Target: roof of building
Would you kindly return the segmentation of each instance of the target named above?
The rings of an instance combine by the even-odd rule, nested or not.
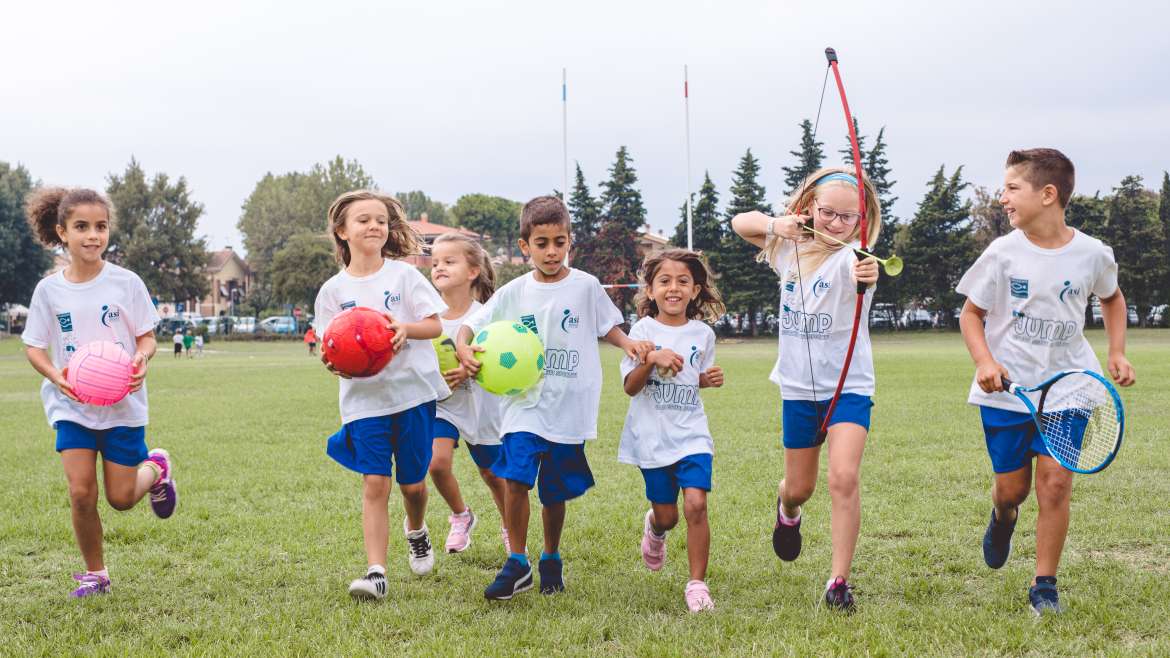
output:
[[[480,234],[461,227],[455,227],[439,224],[429,222],[428,216],[424,212],[418,220],[408,220],[408,224],[417,232],[425,238],[432,238],[443,234],[452,233],[457,233],[478,239]]]
[[[235,259],[246,273],[251,273],[251,269],[247,262],[240,256],[229,246],[221,250],[213,252],[209,255],[206,271],[209,273],[215,273],[221,271],[230,260]]]

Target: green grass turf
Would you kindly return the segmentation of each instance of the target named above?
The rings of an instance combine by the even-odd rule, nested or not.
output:
[[[150,370],[150,445],[166,447],[175,455],[183,502],[171,521],[155,520],[146,503],[122,514],[101,503],[113,596],[71,601],[69,572],[82,566],[71,531],[65,483],[37,393],[38,381],[16,340],[0,341],[0,655],[283,654],[540,655],[881,654],[1170,654],[1166,584],[1170,571],[1170,451],[1166,447],[1170,369],[1170,331],[1132,331],[1129,350],[1140,384],[1124,392],[1128,415],[1126,443],[1117,462],[1102,474],[1076,477],[1071,531],[1059,577],[1066,614],[1035,621],[1025,607],[1033,563],[1035,503],[1025,503],[1011,561],[999,572],[984,567],[979,546],[989,507],[990,471],[976,411],[964,404],[972,369],[958,334],[905,334],[876,336],[877,406],[863,469],[863,523],[853,579],[859,590],[859,613],[847,618],[817,606],[829,567],[828,500],[824,479],[806,510],[804,553],[796,563],[780,564],[770,549],[775,493],[782,466],[777,390],[766,378],[776,353],[773,339],[719,345],[717,359],[727,372],[727,386],[704,393],[717,448],[710,516],[713,535],[709,582],[718,610],[698,616],[685,613],[685,532],[672,532],[666,569],[652,574],[641,565],[638,545],[645,502],[639,472],[616,461],[617,440],[627,404],[618,382],[616,350],[602,352],[608,378],[600,412],[600,438],[587,449],[599,485],[570,506],[563,543],[568,593],[549,598],[533,591],[507,603],[485,603],[481,593],[502,561],[497,515],[464,450],[455,460],[463,491],[483,520],[467,554],[438,557],[434,575],[420,579],[408,574],[404,539],[392,531],[388,599],[380,604],[354,604],[346,593],[347,582],[365,569],[360,530],[359,479],[324,456],[324,438],[338,426],[336,383],[299,343],[210,343],[205,359],[173,361],[166,344]],[[433,490],[428,518],[435,545],[442,546],[447,529],[445,505]],[[401,522],[401,502],[392,497],[391,528]],[[528,543],[541,545],[537,523]],[[1090,337],[1102,349],[1102,333]]]

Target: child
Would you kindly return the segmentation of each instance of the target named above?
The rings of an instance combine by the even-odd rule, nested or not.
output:
[[[523,395],[505,399],[501,424],[502,448],[491,472],[506,481],[504,513],[512,551],[493,583],[484,590],[486,599],[506,600],[533,587],[533,576],[525,553],[530,507],[527,493],[535,484],[543,507],[544,547],[539,564],[542,594],[564,591],[563,566],[558,547],[565,517],[565,502],[583,494],[594,482],[584,451],[585,441],[595,438],[602,379],[597,337],[601,337],[641,362],[653,345],[633,341],[617,326],[624,320],[595,277],[564,265],[570,245],[570,216],[561,199],[545,195],[528,201],[521,211],[519,247],[532,261],[534,270],[506,284],[461,326],[456,342],[460,361],[472,377],[480,369],[469,341],[480,329],[495,320],[520,321],[539,335],[545,347],[546,362],[543,380]]]
[[[303,340],[306,344],[308,348],[308,352],[310,356],[314,356],[316,353],[317,337],[314,328],[310,325],[305,333]]]
[[[447,553],[460,553],[471,545],[471,532],[477,524],[477,517],[464,502],[452,468],[453,453],[462,438],[500,513],[503,541],[506,552],[510,553],[507,531],[503,524],[504,481],[492,474],[490,468],[500,452],[500,399],[486,392],[468,377],[465,368],[459,367],[442,374],[452,392],[450,397],[439,402],[437,407],[430,473],[434,485],[451,509],[449,534],[445,546]],[[480,308],[491,296],[495,289],[495,272],[482,247],[474,240],[458,234],[447,234],[437,237],[432,246],[431,280],[449,309],[440,317],[446,337],[456,336],[465,318]]]
[[[173,357],[176,359],[181,358],[183,349],[184,340],[184,336],[182,331],[177,328],[173,336]]]
[[[183,336],[182,342],[186,355],[188,359],[192,358],[191,349],[195,342],[194,333],[194,328],[188,327]]]
[[[104,561],[102,524],[97,510],[98,490],[96,458],[100,452],[106,497],[111,506],[120,511],[132,509],[149,491],[153,512],[160,518],[170,518],[179,502],[173,475],[174,463],[164,449],[147,450],[145,438],[148,410],[145,380],[149,361],[157,347],[153,329],[160,321],[144,282],[132,272],[103,260],[113,216],[111,203],[99,193],[86,189],[44,188],[31,194],[25,210],[34,232],[47,248],[63,246],[70,259],[68,267],[39,281],[33,294],[26,326],[22,336],[29,362],[45,378],[40,391],[48,422],[56,431],[56,449],[61,455],[69,490],[73,528],[87,570],[73,577],[80,585],[70,596],[77,598],[111,592],[111,580]],[[112,341],[134,355],[129,395],[110,407],[84,405],[75,396],[63,371],[75,350],[93,341]]]
[[[851,170],[824,168],[814,173],[795,192],[785,217],[772,218],[756,211],[735,216],[731,224],[738,235],[763,249],[759,259],[766,260],[781,277],[780,350],[770,379],[782,387],[782,422],[785,469],[779,488],[772,548],[783,561],[795,561],[801,550],[801,505],[812,496],[817,478],[822,437],[818,436],[837,386],[851,334],[858,283],[867,284],[862,317],[852,360],[841,395],[827,426],[831,506],[832,566],[823,601],[831,608],[851,612],[856,604],[848,579],[860,527],[859,469],[870,423],[874,376],[867,318],[878,275],[877,264],[871,257],[859,262],[852,249],[802,230],[801,225],[811,218],[813,229],[853,245],[861,231],[858,207],[858,182]],[[864,180],[868,244],[875,244],[880,230],[880,213],[875,190],[869,180]]]
[[[340,464],[363,475],[362,526],[368,567],[366,575],[351,582],[349,592],[356,599],[382,599],[386,594],[385,568],[388,545],[388,504],[393,466],[402,492],[405,511],[404,530],[408,544],[410,569],[419,576],[430,572],[435,562],[424,517],[427,497],[425,478],[430,460],[436,400],[450,394],[439,372],[431,340],[441,334],[439,314],[447,308],[419,270],[403,262],[391,259],[422,252],[420,240],[406,222],[404,209],[395,198],[361,189],[341,194],[327,212],[339,262],[345,268],[326,282],[316,296],[314,321],[319,335],[341,310],[358,306],[384,311],[394,333],[395,358],[376,376],[351,379],[335,371],[324,354],[321,361],[340,378],[339,404],[343,427],[328,440],[327,453]]]
[[[1111,248],[1065,224],[1065,211],[1073,190],[1075,174],[1072,162],[1057,150],[1041,148],[1011,152],[1007,158],[1004,189],[1000,199],[1014,231],[993,241],[960,280],[956,291],[968,297],[960,314],[961,331],[977,369],[967,402],[979,406],[987,448],[995,475],[992,493],[993,511],[983,539],[984,562],[991,568],[1001,568],[1009,556],[1019,506],[1027,498],[1034,467],[1038,510],[1036,525],[1036,571],[1027,597],[1034,613],[1060,612],[1056,575],[1069,523],[1072,474],[1051,457],[1023,403],[1004,391],[1002,377],[1027,385],[1038,384],[1060,371],[1070,369],[1100,370],[1097,358],[1082,331],[1089,294],[1098,295],[1109,343],[1108,368],[1114,380],[1123,387],[1134,384],[1134,370],[1125,356],[1126,302],[1117,282],[1117,266]],[[1067,327],[1058,334],[1030,330],[1037,323]]]
[[[194,343],[196,351],[196,356],[200,358],[203,354],[204,337],[202,333],[197,333],[194,339]]]
[[[715,334],[701,319],[713,321],[725,312],[709,268],[697,253],[674,248],[645,259],[641,274],[642,287],[635,301],[640,319],[630,330],[630,339],[645,339],[656,345],[641,365],[628,357],[620,363],[625,391],[632,399],[621,436],[619,461],[640,467],[651,508],[644,516],[641,550],[646,567],[656,572],[665,564],[666,532],[678,524],[678,490],[683,489],[690,577],[685,588],[685,600],[691,613],[715,608],[705,580],[710,540],[706,499],[711,487],[713,444],[698,388],[723,385],[722,369],[714,365]]]

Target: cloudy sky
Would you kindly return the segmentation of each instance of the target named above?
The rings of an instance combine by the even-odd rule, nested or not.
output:
[[[569,152],[595,189],[621,144],[630,147],[653,228],[671,230],[686,192],[682,71],[689,65],[694,187],[708,169],[724,197],[738,159],[749,146],[761,158],[768,194],[775,202],[800,119],[814,115],[824,69],[823,47],[836,46],[851,105],[866,134],[886,125],[899,216],[912,214],[928,180],[940,165],[963,166],[968,181],[995,188],[1007,150],[1048,145],[1063,149],[1077,164],[1079,192],[1108,191],[1126,174],[1141,174],[1153,188],[1170,165],[1170,41],[1164,36],[1170,13],[1166,2],[900,2],[795,2],[481,1],[392,3],[333,0],[326,2],[7,2],[0,23],[0,160],[22,164],[45,183],[99,187],[134,156],[149,171],[185,177],[207,212],[200,225],[212,247],[242,244],[235,227],[244,200],[264,173],[302,170],[337,155],[359,160],[385,191],[420,189],[449,204],[464,193],[483,192],[523,200],[562,185],[560,69],[569,74]],[[830,87],[819,134],[833,158],[847,140],[839,102]]]

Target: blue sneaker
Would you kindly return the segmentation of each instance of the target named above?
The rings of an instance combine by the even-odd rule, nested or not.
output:
[[[538,568],[541,580],[540,593],[547,595],[563,592],[565,588],[563,577],[563,564],[562,560],[553,558],[548,558],[539,560]]]
[[[1056,584],[1056,577],[1050,576],[1036,577],[1036,584],[1029,588],[1029,602],[1032,610],[1037,617],[1046,614],[1057,614],[1061,612]]]
[[[484,592],[485,598],[491,600],[510,600],[514,595],[533,589],[533,578],[532,571],[529,565],[523,564],[517,559],[509,557],[497,575],[493,583],[486,588]]]
[[[1006,524],[998,522],[993,508],[990,520],[983,539],[983,553],[985,561],[988,567],[995,569],[1001,568],[1006,562],[1010,554],[1012,537],[1016,523]]]

